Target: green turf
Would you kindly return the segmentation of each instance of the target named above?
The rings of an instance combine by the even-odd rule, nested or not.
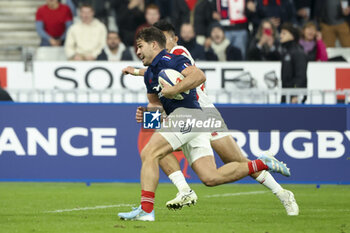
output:
[[[49,211],[78,208],[124,204],[137,204],[140,198],[139,184],[100,184],[94,183],[89,187],[82,183],[0,183],[0,232],[46,232],[138,232],[160,232],[164,233],[177,232],[189,232],[194,233],[211,232],[215,233],[266,232],[272,233],[297,232],[325,232],[329,233],[338,232],[350,232],[350,186],[323,185],[318,189],[313,185],[285,185],[285,187],[293,191],[300,206],[301,212],[299,217],[287,217],[284,209],[277,198],[261,185],[246,185],[242,184],[232,185],[225,185],[213,188],[209,188],[199,184],[191,185],[200,198],[196,207],[187,207],[175,212],[165,208],[165,202],[176,194],[174,186],[167,184],[160,184],[156,194],[156,222],[128,222],[119,220],[116,215],[120,211],[129,211],[130,207],[126,206],[109,208],[84,210],[56,213],[47,213]],[[219,197],[207,197],[207,195],[261,191],[255,194]]]

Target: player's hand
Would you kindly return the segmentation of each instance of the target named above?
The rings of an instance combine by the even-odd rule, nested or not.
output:
[[[169,99],[173,99],[173,97],[177,94],[175,90],[174,86],[171,86],[166,83],[162,80],[160,80],[160,81],[163,86],[162,90],[161,91],[161,92],[164,97]]]
[[[137,109],[136,114],[136,118],[135,116],[137,123],[142,123],[143,121],[143,114],[145,110],[146,112],[146,108],[144,107],[139,106]]]
[[[123,74],[129,74],[134,75],[134,69],[136,68],[129,66],[127,67],[122,70]]]

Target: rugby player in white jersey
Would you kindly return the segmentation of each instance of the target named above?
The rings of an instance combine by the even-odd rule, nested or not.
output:
[[[159,161],[160,166],[165,173],[178,189],[178,193],[175,198],[167,202],[166,205],[169,209],[178,209],[186,205],[194,204],[197,200],[197,196],[187,183],[184,176],[181,171],[178,161],[173,154],[170,154]],[[227,131],[227,129],[223,129],[216,132],[212,132],[210,140],[212,148],[216,151],[224,163],[235,162],[248,162],[250,160],[243,156],[240,149],[232,137]],[[288,215],[299,215],[299,209],[292,192],[283,188],[279,185],[268,171],[262,171],[251,174],[250,176],[271,190],[280,200],[284,206]],[[192,65],[195,63],[189,52],[185,47],[177,45],[178,38],[175,34],[173,25],[164,20],[162,20],[153,25],[163,31],[166,38],[166,49],[171,53],[177,55],[182,55],[186,57],[190,60]],[[221,118],[221,114],[217,110],[205,92],[204,83],[196,88],[199,103],[202,109],[208,109],[207,113],[216,118]],[[133,67],[127,67],[122,71],[126,74],[138,75],[143,76],[146,69],[137,69]],[[139,107],[136,114],[136,118],[138,122],[142,122],[144,108]],[[165,96],[167,95],[167,91],[171,89],[169,86],[162,91]],[[172,95],[171,90],[168,95]],[[154,107],[150,105],[147,107]]]

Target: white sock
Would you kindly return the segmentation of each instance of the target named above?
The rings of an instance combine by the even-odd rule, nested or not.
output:
[[[187,192],[191,190],[191,189],[186,181],[184,176],[182,172],[179,170],[175,172],[174,172],[168,176],[169,178],[172,182],[177,188],[179,192]]]
[[[266,187],[268,188],[275,194],[283,189],[276,181],[270,173],[264,170],[255,180],[262,184]]]

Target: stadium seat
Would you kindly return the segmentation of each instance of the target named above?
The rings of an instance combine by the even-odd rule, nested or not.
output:
[[[65,47],[39,47],[36,52],[35,60],[38,61],[63,61],[67,60],[65,55],[64,48]]]

